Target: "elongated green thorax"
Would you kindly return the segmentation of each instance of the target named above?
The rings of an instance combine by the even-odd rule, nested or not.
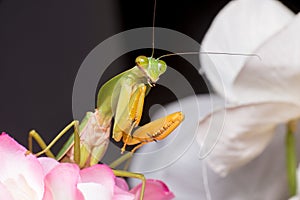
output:
[[[129,96],[134,89],[140,84],[144,84],[150,86],[151,86],[157,82],[160,76],[166,71],[167,67],[166,63],[164,61],[160,60],[150,57],[142,56],[138,56],[136,59],[136,66],[114,77],[104,84],[100,89],[98,94],[97,103],[97,110],[101,113],[102,117],[102,122],[99,122],[105,124],[110,122],[114,115],[117,104],[121,99],[118,98],[130,98],[130,96],[119,97],[120,91],[124,89],[129,91]]]

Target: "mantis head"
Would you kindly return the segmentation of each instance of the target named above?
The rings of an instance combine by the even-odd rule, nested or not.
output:
[[[142,70],[145,74],[148,80],[148,83],[151,85],[156,83],[161,75],[165,72],[167,68],[167,64],[162,60],[157,59],[150,57],[142,56],[138,56],[135,61],[138,68]]]

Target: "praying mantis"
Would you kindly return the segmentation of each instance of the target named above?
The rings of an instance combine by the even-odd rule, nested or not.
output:
[[[178,127],[184,118],[183,112],[176,112],[151,122],[133,131],[139,124],[142,114],[145,96],[158,80],[161,75],[166,72],[167,66],[164,61],[152,57],[138,56],[136,59],[136,66],[112,78],[101,87],[98,93],[97,102],[97,107],[94,112],[88,112],[80,124],[76,119],[72,122],[61,131],[48,146],[35,130],[30,131],[29,136],[29,151],[32,152],[32,139],[36,140],[43,150],[34,155],[38,156],[45,153],[48,156],[59,160],[76,163],[82,168],[97,164],[101,159],[105,152],[109,142],[110,131],[112,130],[112,138],[118,142],[122,139],[124,144],[121,150],[122,154],[125,151],[126,145],[137,145],[132,149],[132,153],[145,144],[154,141],[161,140],[168,136],[172,131]],[[65,144],[58,154],[54,156],[50,149],[60,137],[74,126],[74,133]],[[144,175],[140,174],[123,171],[113,170],[117,176],[126,176],[140,178],[143,182],[141,196],[143,200],[145,185],[145,180]],[[112,128],[112,122],[114,117],[114,123]]]
[[[42,150],[34,155],[39,156],[44,154],[59,161],[75,163],[81,168],[89,167],[98,163],[104,155],[108,146],[110,137],[110,133],[112,133],[112,139],[119,143],[122,139],[123,145],[121,149],[121,154],[125,151],[127,146],[135,145],[131,152],[132,154],[139,148],[147,143],[163,139],[179,126],[184,119],[183,112],[176,112],[164,117],[160,118],[138,128],[142,116],[143,110],[144,100],[151,88],[155,86],[161,75],[165,73],[167,69],[167,64],[162,60],[153,58],[153,51],[151,57],[142,56],[138,56],[135,61],[136,65],[132,68],[112,78],[103,85],[98,92],[97,99],[97,104],[94,112],[87,112],[85,116],[79,124],[79,120],[74,120],[69,124],[47,145],[41,137],[38,132],[34,130],[30,131],[28,139],[29,153],[33,152],[33,139],[38,143]],[[73,133],[56,156],[49,150],[59,139],[71,129],[74,129]],[[116,176],[124,176],[142,179],[142,190],[139,199],[143,199],[145,187],[145,178],[142,174],[118,170],[113,170]],[[154,12],[155,14],[156,1],[154,4]]]
[[[81,168],[97,164],[101,159],[106,150],[109,141],[109,137],[113,116],[115,121],[114,122],[112,132],[112,138],[118,143],[122,138],[124,144],[121,150],[122,154],[125,151],[126,145],[137,145],[131,151],[132,153],[145,144],[153,141],[165,139],[183,120],[184,116],[182,112],[177,112],[161,118],[147,124],[139,128],[132,133],[133,129],[138,126],[142,115],[144,100],[151,87],[153,87],[163,73],[165,73],[167,66],[164,61],[152,57],[140,56],[136,57],[136,66],[112,78],[101,87],[98,93],[97,106],[94,113],[88,112],[80,124],[77,120],[72,122],[62,130],[52,142],[47,147],[36,131],[32,130],[29,135],[29,151],[32,151],[32,138],[34,138],[43,149],[38,155],[45,153],[50,157],[54,157],[58,160],[64,159],[78,164]],[[74,133],[69,139],[56,157],[51,153],[50,149],[60,137],[68,131],[71,127],[74,127]]]
[[[123,139],[124,146],[121,148],[124,153],[126,145],[138,145],[132,149],[132,153],[141,146],[149,142],[165,139],[183,120],[184,116],[182,112],[176,112],[165,117],[158,119],[143,126],[131,133],[133,129],[138,126],[142,115],[144,99],[147,93],[154,85],[162,74],[166,72],[167,66],[164,61],[150,57],[140,56],[136,58],[136,66],[116,76],[104,84],[100,89],[98,94],[97,107],[94,113],[88,112],[80,124],[77,120],[72,122],[62,130],[52,142],[47,146],[40,136],[35,130],[30,131],[29,138],[29,151],[32,152],[32,138],[34,138],[43,150],[35,155],[39,156],[44,153],[48,156],[56,159],[71,162],[78,164],[80,168],[91,166],[98,163],[101,159],[105,152],[109,142],[109,137],[113,116],[115,119],[112,138],[118,142]],[[68,131],[68,130],[74,126],[74,133],[65,144],[57,156],[54,156],[50,149],[60,137]],[[141,195],[141,199],[143,199],[145,184],[145,178],[140,174],[115,170],[114,173],[118,176],[128,176],[142,179],[143,183]]]
[[[117,143],[122,139],[124,144],[121,150],[122,154],[125,151],[126,145],[136,145],[131,152],[134,152],[143,145],[150,142],[163,139],[169,135],[183,120],[184,116],[182,112],[177,112],[161,118],[147,124],[139,128],[132,133],[133,129],[137,127],[140,121],[142,114],[145,96],[154,85],[162,74],[166,72],[167,66],[164,61],[150,57],[142,56],[136,57],[136,66],[112,78],[101,87],[98,94],[97,107],[94,113],[88,112],[80,124],[76,120],[72,122],[47,146],[46,146],[37,132],[32,130],[29,135],[29,151],[32,151],[32,137],[36,140],[44,150],[36,154],[38,155],[45,153],[50,157],[54,157],[58,160],[64,160],[77,163],[81,168],[97,164],[101,159],[105,152],[109,142],[110,129],[112,128],[112,137]],[[74,133],[69,139],[56,157],[49,150],[60,137],[68,131],[68,130],[74,126]],[[115,121],[111,128],[113,116]]]

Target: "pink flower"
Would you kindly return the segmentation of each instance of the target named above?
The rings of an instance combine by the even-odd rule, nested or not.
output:
[[[53,159],[44,157],[38,158],[31,154],[27,155],[27,150],[6,134],[2,133],[0,136],[0,154],[2,161],[0,167],[0,199],[13,200],[17,200],[22,199],[27,200],[62,200],[66,199],[75,200],[92,200],[96,199],[113,200],[130,200],[139,199],[141,190],[141,183],[130,191],[125,179],[117,178],[109,167],[103,164],[98,164],[81,170],[76,164],[68,163],[60,163]],[[167,200],[173,198],[174,196],[163,182],[154,180],[147,180],[144,200]]]
[[[115,200],[120,199],[125,200],[130,199],[134,199],[135,195],[116,186],[116,178],[111,169],[105,165],[98,165],[80,170],[77,165],[68,163],[60,163],[53,159],[49,158],[37,158],[32,154],[27,155],[27,150],[6,134],[2,133],[0,136],[0,155],[2,160],[0,168],[0,199],[13,200],[17,200],[22,199],[27,200],[53,200],[68,199],[81,200],[104,199],[111,199]]]
[[[43,169],[38,160],[35,156],[31,155],[26,155],[27,150],[22,146],[20,145],[5,133],[0,134],[0,155],[1,159],[0,172],[0,199],[13,200],[21,199],[26,200],[38,200],[42,199],[44,191],[44,180],[43,182],[44,174]]]
[[[144,200],[170,200],[174,198],[175,197],[173,193],[172,193],[164,182],[157,180],[151,179],[147,179],[146,183],[146,187],[144,196]],[[140,196],[141,188],[142,185],[140,183],[139,185],[130,190],[130,192],[136,195],[136,199],[140,199],[138,197]]]
[[[116,200],[120,199],[125,200],[129,200],[134,199],[134,195],[120,188],[116,184],[116,178],[112,171],[108,166],[99,164],[95,165],[91,167],[80,170],[78,166],[74,164],[68,163],[58,163],[58,161],[56,165],[52,165],[53,167],[50,171],[46,173],[45,180],[45,191],[43,199],[47,200],[50,199],[56,200],[65,199],[86,200],[101,199],[111,199]],[[48,167],[50,162],[56,162],[55,160],[48,158],[43,158],[43,160],[40,159],[42,164],[46,164],[46,167]]]
[[[151,179],[147,179],[146,182],[146,184],[144,196],[144,200],[170,200],[174,198],[175,197],[173,193],[172,193],[164,182],[157,180]],[[140,194],[142,186],[142,184],[139,184],[130,190],[129,192],[135,195],[135,200],[139,200],[140,198]],[[117,182],[116,184],[118,187],[123,189],[124,191],[128,191],[129,189],[128,185],[125,180],[121,178],[116,178]]]

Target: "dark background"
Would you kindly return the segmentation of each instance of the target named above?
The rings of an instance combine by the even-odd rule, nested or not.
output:
[[[82,1],[68,0],[25,0],[0,0],[0,111],[0,130],[8,133],[23,145],[27,145],[27,134],[33,128],[42,134],[43,138],[48,142],[68,123],[72,120],[72,90],[77,71],[85,58],[94,47],[109,37],[122,31],[139,27],[151,27],[153,14],[153,0],[86,0]],[[191,37],[200,43],[213,18],[228,1],[223,0],[217,1],[206,0],[198,1],[186,0],[177,1],[157,0],[156,21],[156,26],[177,30]],[[179,57],[174,56],[164,60],[171,66],[178,66],[178,70],[190,81],[196,93],[206,93],[207,89],[202,80],[195,69]],[[124,70],[133,67],[135,57],[141,54],[150,55],[151,49],[131,52],[116,60],[101,79],[99,86],[111,77]],[[156,87],[146,101],[146,107],[150,106],[152,101],[163,103],[174,100],[164,88]],[[299,11],[300,3],[295,0],[284,0],[283,3],[295,12]],[[156,51],[157,56],[167,52]],[[58,149],[61,144],[56,145]]]

